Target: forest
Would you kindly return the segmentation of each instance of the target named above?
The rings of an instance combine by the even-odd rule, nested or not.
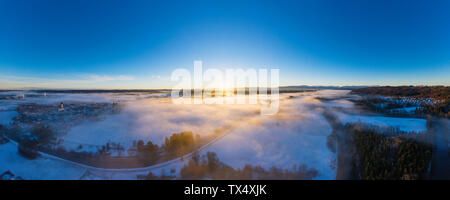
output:
[[[439,100],[448,101],[450,98],[450,86],[399,86],[395,87],[391,86],[383,86],[381,87],[370,87],[353,89],[352,92],[360,94],[374,95],[391,96],[404,97],[427,98],[431,98]]]
[[[350,132],[353,139],[353,143],[356,149],[353,156],[354,172],[355,179],[372,180],[406,180],[427,179],[429,174],[429,170],[432,154],[431,135],[428,133],[393,133],[379,132],[374,129],[362,129],[356,125],[346,124],[345,129]]]

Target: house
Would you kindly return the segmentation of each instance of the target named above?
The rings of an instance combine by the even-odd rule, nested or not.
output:
[[[7,170],[7,171],[1,174],[0,175],[0,180],[22,180],[24,179],[19,176],[15,176],[11,171]]]
[[[61,102],[58,110],[60,111],[64,111],[64,106],[63,102]]]
[[[2,133],[0,133],[0,144],[4,144],[9,142],[9,139],[2,135]]]

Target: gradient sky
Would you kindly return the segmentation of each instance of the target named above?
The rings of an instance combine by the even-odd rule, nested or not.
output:
[[[202,60],[205,68],[280,68],[280,81],[282,85],[446,85],[450,85],[450,1],[413,1],[385,1],[381,0],[367,1],[302,0],[294,1],[164,1],[62,0],[47,1],[0,0],[0,88],[40,87],[61,88],[169,88],[175,84],[168,79],[175,68],[193,69],[193,60]]]

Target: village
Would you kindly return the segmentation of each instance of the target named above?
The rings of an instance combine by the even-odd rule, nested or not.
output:
[[[64,104],[64,102],[57,104],[44,104],[30,103],[20,104],[16,109],[18,115],[13,120],[13,126],[17,126],[23,129],[28,129],[37,124],[47,125],[53,127],[58,127],[57,132],[63,133],[83,120],[93,120],[97,119],[103,115],[118,113],[120,112],[120,106],[118,102],[106,103],[95,103],[76,102]]]

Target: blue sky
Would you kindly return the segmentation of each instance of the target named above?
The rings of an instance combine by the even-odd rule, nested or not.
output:
[[[177,68],[193,69],[193,60],[202,60],[205,68],[280,68],[280,84],[285,85],[429,85],[450,85],[450,1],[403,1],[365,0],[351,1],[316,0],[312,1],[160,1],[68,0],[64,1],[0,0],[0,88],[30,87],[99,88],[169,88],[176,83],[168,81],[172,71]]]

